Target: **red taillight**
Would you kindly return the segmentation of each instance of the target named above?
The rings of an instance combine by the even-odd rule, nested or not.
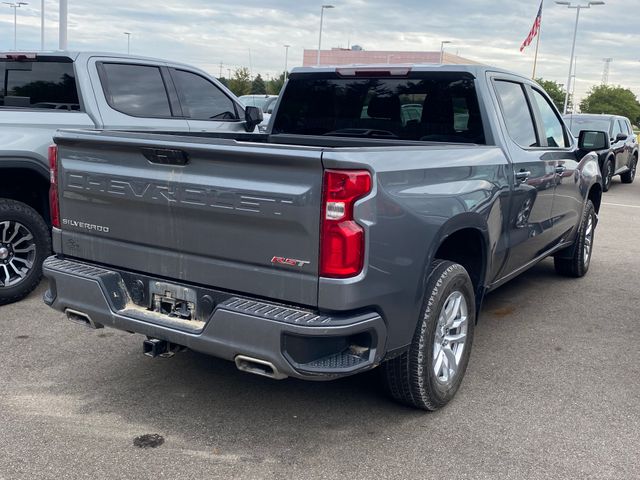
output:
[[[48,155],[50,171],[50,183],[49,198],[51,222],[53,227],[60,228],[60,215],[58,193],[58,152],[56,144],[48,147]]]
[[[324,174],[320,250],[320,275],[325,277],[340,278],[352,277],[360,273],[363,267],[364,255],[364,229],[354,221],[353,208],[356,201],[371,191],[371,174],[365,170],[325,170]]]

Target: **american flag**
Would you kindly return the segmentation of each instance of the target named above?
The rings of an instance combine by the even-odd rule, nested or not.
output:
[[[522,44],[520,48],[521,53],[527,46],[529,46],[535,37],[539,32],[541,24],[542,16],[543,1],[541,1],[539,9],[533,25],[527,37]]]

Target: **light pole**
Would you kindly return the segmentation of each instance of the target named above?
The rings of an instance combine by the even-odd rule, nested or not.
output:
[[[68,19],[68,0],[60,0],[59,5],[59,50],[67,50],[67,41]]]
[[[14,51],[17,50],[17,9],[24,5],[28,5],[28,3],[19,1],[17,2],[2,2],[5,4],[14,9]]]
[[[286,82],[288,71],[288,53],[290,46],[289,44],[284,44],[286,45],[283,45],[285,49],[285,60],[284,75],[284,79]]]
[[[41,0],[41,50],[44,51],[45,47],[45,0]]]
[[[317,64],[319,67],[320,63],[320,58],[321,46],[322,36],[323,22],[324,10],[327,9],[331,9],[336,8],[332,5],[322,5],[321,8],[320,26],[319,33],[319,39],[317,55]]]
[[[442,41],[441,44],[440,54],[440,58],[439,63],[441,64],[443,63],[444,51],[444,45],[452,43],[451,41]]]
[[[573,67],[578,24],[581,9],[588,9],[592,6],[600,5],[604,5],[605,1],[591,1],[586,4],[572,4],[568,1],[560,1],[556,0],[555,3],[558,5],[566,6],[571,9],[576,9],[576,17],[573,35],[573,39],[571,53],[567,85],[563,110],[563,114],[567,114],[567,111],[571,81],[573,72]],[[575,77],[574,82],[575,84]]]
[[[123,32],[127,37],[127,53],[129,56],[130,52],[130,44],[131,32]]]

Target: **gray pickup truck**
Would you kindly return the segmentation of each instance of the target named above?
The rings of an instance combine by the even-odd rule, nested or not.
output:
[[[477,317],[486,294],[550,255],[559,273],[580,278],[589,268],[602,189],[596,154],[584,152],[600,148],[608,141],[605,132],[582,131],[577,145],[546,93],[527,78],[486,66],[446,66],[315,68],[293,70],[265,134],[166,134],[84,131],[60,131],[50,152],[54,255],[43,266],[50,283],[44,301],[73,321],[97,328],[105,326],[146,335],[142,349],[148,356],[170,356],[183,347],[233,361],[240,370],[277,379],[289,376],[309,380],[335,379],[381,366],[381,375],[394,399],[428,411],[444,406],[456,393],[467,368]]]
[[[191,66],[163,60],[136,56],[91,52],[60,52],[0,52],[0,202],[0,305],[20,299],[33,290],[42,276],[42,262],[50,253],[49,184],[48,148],[53,142],[53,134],[60,128],[81,128],[125,130],[158,130],[178,132],[246,131],[245,109],[236,97],[215,79]]]

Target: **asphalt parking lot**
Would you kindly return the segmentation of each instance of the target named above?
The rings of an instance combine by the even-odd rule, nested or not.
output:
[[[148,359],[141,354],[142,337],[105,329],[93,331],[73,325],[41,302],[44,285],[22,303],[0,307],[0,479],[69,478],[293,478],[463,478],[640,479],[640,181],[624,186],[616,178],[602,208],[591,269],[586,278],[574,280],[557,277],[549,259],[488,297],[476,335],[468,374],[454,402],[440,412],[429,414],[400,406],[387,399],[378,387],[376,372],[329,383],[309,383],[293,380],[278,382],[238,372],[233,364],[186,351],[171,359]],[[145,449],[134,446],[135,437],[157,433],[165,439],[161,446]]]

